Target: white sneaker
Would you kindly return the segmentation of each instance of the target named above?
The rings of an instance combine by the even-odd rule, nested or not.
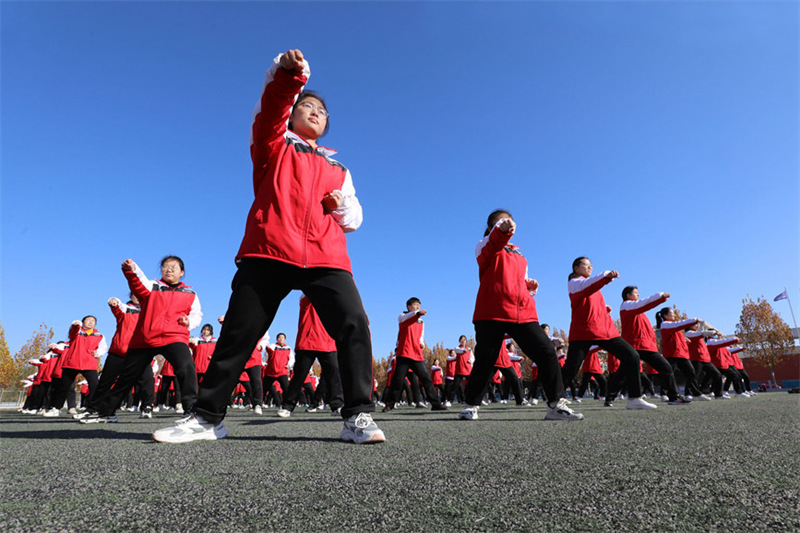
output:
[[[72,415],[76,415],[78,414],[78,410],[75,408],[70,408],[68,411],[69,414]]]
[[[693,401],[694,398],[690,395],[685,395],[684,398],[689,401]]]
[[[538,403],[538,399],[533,399],[530,401],[531,405],[537,405]]]
[[[574,398],[574,401],[577,403],[582,403],[582,400],[579,396],[578,398]]]
[[[739,398],[749,398],[749,396],[744,393],[738,393],[734,395],[736,396],[734,397]]]
[[[253,409],[254,414],[257,415],[262,415],[263,411],[262,412],[262,408],[260,405],[256,405]]]
[[[60,416],[60,411],[59,409],[52,407],[54,408],[47,409],[42,415],[42,416],[47,417],[56,417]]]
[[[152,419],[152,409],[150,408],[146,407],[141,410],[139,417],[141,418]]]
[[[221,422],[216,425],[206,422],[200,415],[193,415],[179,419],[173,426],[155,431],[152,436],[155,441],[165,443],[181,443],[202,440],[215,440],[224,438],[227,434],[225,427]]]
[[[662,403],[665,403],[669,401],[669,397],[666,395],[661,395],[660,398]]]
[[[344,421],[344,425],[340,437],[341,440],[358,444],[369,444],[385,442],[386,439],[384,434],[373,420],[369,413],[360,413],[351,417]]]
[[[117,423],[119,418],[115,415],[102,416],[97,413],[91,413],[86,416],[78,420],[83,424],[108,423]]]
[[[448,408],[452,406],[451,402],[447,401],[444,403],[445,407],[449,407]]]
[[[713,399],[712,398],[705,394],[701,394],[701,395],[693,399],[696,401],[710,401]]]
[[[183,403],[177,403],[175,409],[176,414],[184,414],[184,410],[182,404]]]
[[[557,401],[555,406],[548,405],[545,420],[561,420],[565,421],[582,420],[585,416],[582,414],[574,411],[566,404],[566,399],[562,398]]]
[[[626,405],[626,409],[633,410],[645,410],[656,409],[657,406],[646,401],[640,397],[638,398],[629,398]]]
[[[281,408],[277,410],[277,416],[281,418],[287,418],[291,416],[291,411],[287,409]]]
[[[458,414],[458,418],[461,420],[474,420],[478,419],[478,406],[468,406]]]

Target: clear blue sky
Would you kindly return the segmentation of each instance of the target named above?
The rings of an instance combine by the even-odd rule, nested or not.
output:
[[[474,251],[489,212],[499,206],[511,210],[519,224],[516,239],[539,283],[539,319],[568,330],[567,275],[574,257],[589,255],[597,270],[618,269],[622,276],[603,291],[607,302],[618,309],[623,285],[637,284],[643,296],[658,291],[672,292],[671,304],[732,334],[746,295],[773,297],[787,287],[794,306],[800,308],[798,247],[800,187],[798,85],[798,2],[25,2],[1,2],[0,101],[2,108],[1,322],[13,353],[43,321],[63,340],[71,321],[93,313],[109,338],[115,328],[107,297],[128,295],[119,264],[132,257],[154,278],[161,256],[179,254],[187,265],[186,283],[196,288],[208,322],[225,312],[234,264],[252,194],[248,136],[253,108],[272,57],[289,48],[301,48],[312,66],[309,86],[325,94],[331,114],[331,133],[322,139],[351,170],[365,216],[363,227],[348,237],[354,273],[370,317],[376,358],[384,357],[394,348],[398,316],[409,296],[418,296],[427,310],[426,340],[454,346],[460,333],[469,334],[478,279]],[[299,296],[288,297],[270,330],[295,336]],[[773,306],[791,323],[786,301]]]

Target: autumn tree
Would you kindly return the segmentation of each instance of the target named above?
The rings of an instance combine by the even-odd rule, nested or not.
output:
[[[743,307],[739,322],[736,327],[736,334],[755,362],[761,366],[769,368],[773,383],[777,383],[775,376],[774,369],[782,357],[788,354],[792,350],[794,342],[791,330],[787,323],[774,311],[768,301],[761,296],[754,302],[749,296],[743,300]]]
[[[0,325],[0,332],[3,336],[0,340],[0,387],[7,388],[19,388],[24,377],[34,372],[33,367],[27,365],[30,359],[37,359],[46,353],[48,345],[52,342],[54,334],[53,330],[42,323],[38,329],[33,332],[32,336],[15,355],[11,356],[4,337],[4,331]]]

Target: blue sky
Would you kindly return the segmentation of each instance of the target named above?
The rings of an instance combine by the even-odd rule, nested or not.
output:
[[[798,245],[800,230],[798,2],[21,2],[0,3],[1,204],[0,317],[12,353],[21,347],[41,322],[54,328],[57,339],[65,338],[71,321],[93,313],[109,338],[115,326],[105,301],[128,294],[119,264],[130,256],[153,277],[164,254],[179,254],[187,265],[186,283],[196,288],[208,322],[225,312],[234,264],[252,194],[248,137],[253,108],[272,57],[289,48],[301,48],[312,66],[310,87],[325,94],[331,115],[331,131],[320,143],[339,150],[338,159],[350,168],[365,217],[363,227],[348,237],[354,273],[371,320],[375,357],[384,358],[395,346],[398,316],[409,296],[418,296],[427,310],[426,341],[454,346],[460,333],[469,334],[478,280],[474,251],[491,209],[511,209],[518,224],[516,239],[540,285],[537,303],[541,321],[569,329],[568,272],[575,256],[589,255],[597,270],[618,269],[622,277],[603,290],[607,302],[617,309],[624,285],[637,284],[643,296],[658,291],[672,292],[671,304],[732,334],[745,296],[772,298],[787,287],[796,308],[800,303]],[[298,312],[297,294],[286,299],[270,332],[285,331],[293,344]],[[773,304],[788,323],[792,321],[785,301]]]

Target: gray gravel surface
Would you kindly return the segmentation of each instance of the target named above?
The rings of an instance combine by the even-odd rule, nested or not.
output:
[[[0,531],[470,531],[676,531],[800,531],[800,413],[799,396],[771,392],[748,400],[696,402],[688,406],[659,405],[657,411],[626,411],[622,402],[612,409],[587,398],[577,409],[586,415],[584,422],[544,422],[544,407],[489,406],[481,408],[479,421],[457,421],[458,407],[444,413],[407,408],[374,415],[389,440],[381,445],[359,446],[338,441],[342,422],[326,413],[297,413],[290,419],[278,419],[272,409],[259,418],[248,411],[230,410],[225,422],[230,437],[219,441],[171,445],[157,444],[150,439],[151,431],[172,423],[177,416],[159,413],[151,420],[140,419],[133,413],[120,413],[120,423],[87,427],[65,416],[49,419],[12,412],[0,412],[0,496]]]

